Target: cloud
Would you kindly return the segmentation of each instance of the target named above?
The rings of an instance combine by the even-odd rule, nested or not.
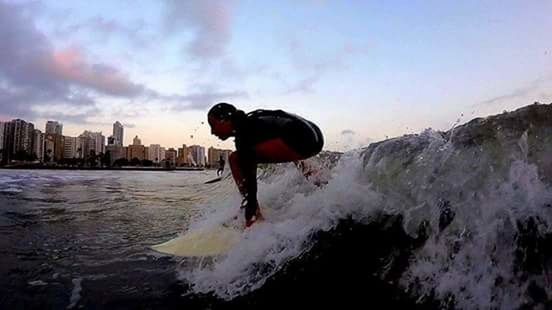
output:
[[[36,112],[32,108],[36,105],[43,105],[51,103],[63,103],[86,106],[95,104],[96,100],[93,94],[115,96],[130,98],[137,96],[145,91],[145,86],[132,82],[126,75],[116,68],[102,63],[89,63],[85,58],[81,49],[75,47],[63,49],[55,49],[47,37],[36,28],[32,15],[24,5],[10,4],[0,0],[0,40],[2,47],[0,54],[0,103],[2,112],[20,117],[37,117]],[[65,117],[70,118],[70,114]]]
[[[552,74],[548,74],[542,76],[539,78],[529,82],[523,86],[512,91],[471,105],[472,110],[471,115],[477,114],[481,116],[498,113],[504,111],[512,110],[525,105],[535,102],[540,102],[547,103],[552,101],[552,92],[549,90],[552,89]]]
[[[356,133],[355,131],[348,129],[344,130],[341,133],[341,135],[355,135]]]
[[[117,37],[128,41],[136,47],[143,48],[147,48],[159,41],[154,34],[146,32],[147,29],[147,25],[145,21],[141,19],[136,20],[128,24],[124,24],[114,19],[109,19],[102,16],[96,16],[83,21],[64,25],[65,24],[59,23],[55,33],[61,37],[66,37],[81,32],[89,32],[97,35],[103,43],[113,37]]]
[[[82,123],[97,119],[102,115],[102,109],[98,108],[100,101],[113,112],[119,110],[125,113],[134,113],[137,118],[149,109],[172,111],[200,110],[205,109],[217,101],[248,97],[247,92],[237,90],[221,91],[216,87],[196,87],[196,91],[189,94],[164,94],[132,80],[129,75],[115,66],[104,63],[90,61],[85,50],[77,46],[56,48],[50,39],[35,24],[37,9],[26,5],[10,3],[0,0],[0,114],[9,117],[18,117],[31,120],[41,118],[54,118],[61,121]],[[216,46],[207,47],[213,56],[222,51],[228,35],[229,2],[219,3],[215,1],[208,3],[192,1],[186,4],[174,1],[172,5],[182,9],[194,7],[194,12],[179,13],[195,15],[191,22],[197,29],[196,43],[201,41],[220,38]],[[130,31],[117,23],[102,18],[89,20],[89,25],[100,25],[100,32],[110,33]],[[222,17],[222,21],[211,22],[210,18]]]
[[[231,25],[233,12],[236,1],[230,0],[212,0],[208,1],[200,0],[189,0],[185,1],[173,0],[166,0],[166,9],[167,11],[165,24],[168,30],[173,33],[184,31],[192,31],[193,37],[186,47],[187,52],[195,59],[206,60],[217,58],[223,55],[227,45],[231,39]]]
[[[127,97],[135,97],[143,93],[146,88],[142,85],[134,83],[126,76],[116,68],[103,64],[90,64],[85,61],[80,50],[75,48],[71,48],[52,52],[51,58],[43,65],[48,69],[50,76],[65,82],[97,91],[109,95]]]
[[[546,87],[552,80],[552,76],[548,76],[546,77],[542,77],[530,82],[529,84],[523,87],[517,89],[509,93],[491,98],[483,101],[476,105],[499,105],[515,99],[536,100],[535,96],[543,96],[547,96],[547,94],[542,92],[538,95],[537,94],[541,89]],[[532,96],[534,98],[529,98]]]
[[[304,77],[293,83],[285,91],[286,94],[299,92],[302,93],[312,93],[316,84],[326,75],[332,72],[339,71],[346,69],[348,61],[358,55],[365,55],[368,51],[368,47],[354,45],[351,43],[347,42],[341,47],[325,58],[314,59],[309,48],[305,46],[303,42],[296,39],[289,40],[289,51],[292,63],[299,76],[303,75]]]
[[[225,92],[211,91],[204,92],[200,92],[193,94],[183,96],[183,95],[164,96],[163,100],[175,102],[171,107],[172,110],[180,111],[187,110],[204,110],[218,102],[225,101],[232,101],[233,99],[244,98],[248,98],[249,96],[247,92],[241,91],[229,91]]]

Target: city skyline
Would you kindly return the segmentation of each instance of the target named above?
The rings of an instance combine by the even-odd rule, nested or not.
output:
[[[552,2],[522,2],[512,0],[483,3],[479,1],[413,2],[409,1],[371,2],[343,2],[318,0],[265,2],[247,0],[129,1],[96,1],[92,3],[65,1],[0,0],[0,34],[3,50],[0,56],[0,120],[5,121],[18,117],[41,124],[51,118],[62,122],[66,133],[74,136],[89,127],[108,133],[114,120],[123,120],[128,136],[140,135],[144,141],[166,145],[199,144],[230,148],[233,141],[220,141],[210,134],[205,112],[217,102],[228,102],[247,112],[256,109],[282,109],[316,122],[324,133],[326,150],[348,150],[390,137],[421,132],[425,129],[448,130],[456,124],[533,103],[552,101],[552,42],[547,38],[552,22],[547,14],[552,10]]]
[[[228,158],[232,150],[209,147],[207,152],[205,146],[195,144],[191,145],[181,144],[176,147],[166,147],[153,143],[147,145],[143,143],[137,134],[133,139],[131,144],[124,146],[124,126],[118,121],[114,122],[112,135],[106,138],[102,132],[97,132],[86,129],[79,135],[74,137],[63,134],[63,124],[57,121],[47,120],[44,133],[31,122],[19,118],[4,122],[0,122],[0,165],[8,165],[20,162],[32,162],[36,164],[70,166],[105,167],[133,165],[177,167],[189,166],[198,167],[213,167],[217,165],[220,157]]]

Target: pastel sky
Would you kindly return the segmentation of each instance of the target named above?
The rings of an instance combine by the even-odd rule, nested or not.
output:
[[[347,150],[389,137],[420,132],[428,127],[445,131],[458,122],[465,122],[475,117],[498,113],[538,101],[548,103],[552,101],[552,1],[427,1],[212,0],[28,1],[0,0],[0,120],[22,118],[31,121],[43,131],[46,120],[62,121],[65,135],[77,136],[85,130],[101,131],[108,137],[116,120],[125,124],[125,144],[131,143],[134,136],[139,135],[145,145],[157,143],[167,147],[196,144],[232,148],[231,141],[221,142],[211,136],[205,114],[211,105],[221,101],[229,102],[246,111],[259,108],[284,110],[298,114],[319,124],[326,138],[326,150]]]

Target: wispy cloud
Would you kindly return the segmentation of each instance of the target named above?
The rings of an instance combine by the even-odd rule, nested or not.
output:
[[[141,18],[129,23],[122,23],[117,20],[108,18],[101,16],[96,16],[80,22],[74,22],[67,24],[59,23],[55,33],[59,36],[67,36],[79,33],[88,32],[94,34],[103,42],[110,40],[112,38],[116,38],[128,41],[135,47],[144,48],[150,47],[155,42],[160,42],[156,38],[157,34],[152,31],[148,31],[147,23]]]
[[[291,83],[292,85],[287,87],[285,93],[294,93],[298,92],[305,93],[310,93],[314,92],[315,85],[325,76],[333,72],[345,70],[348,64],[348,60],[360,55],[365,55],[368,51],[367,47],[353,45],[352,43],[346,43],[331,55],[325,58],[321,58],[313,59],[312,55],[302,42],[297,39],[293,39],[289,41],[289,50],[291,61],[299,76],[303,76],[303,78]]]
[[[552,83],[552,75],[548,75],[537,79],[532,81],[523,87],[518,88],[513,91],[503,95],[498,96],[482,101],[474,106],[492,106],[508,104],[513,100],[535,101],[545,99],[551,99],[552,95],[548,90]]]
[[[166,0],[166,26],[169,31],[173,33],[180,32],[191,32],[193,37],[186,47],[187,52],[194,58],[200,60],[209,60],[217,58],[224,55],[227,45],[230,41],[231,37],[231,25],[234,8],[236,1],[232,0],[213,0],[209,1],[199,0],[189,0],[185,1],[173,0]]]
[[[248,93],[243,91],[218,91],[208,90],[210,91],[200,92],[184,96],[182,95],[163,96],[163,100],[174,102],[171,106],[171,109],[176,111],[191,110],[204,110],[216,103],[222,101],[231,101],[235,99],[245,98],[249,97]]]

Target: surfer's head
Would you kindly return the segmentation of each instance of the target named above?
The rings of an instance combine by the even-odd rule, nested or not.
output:
[[[208,115],[208,122],[211,128],[211,133],[216,136],[223,140],[225,140],[234,135],[234,126],[233,122],[234,116],[238,110],[233,105],[226,103],[218,103],[209,110]]]

